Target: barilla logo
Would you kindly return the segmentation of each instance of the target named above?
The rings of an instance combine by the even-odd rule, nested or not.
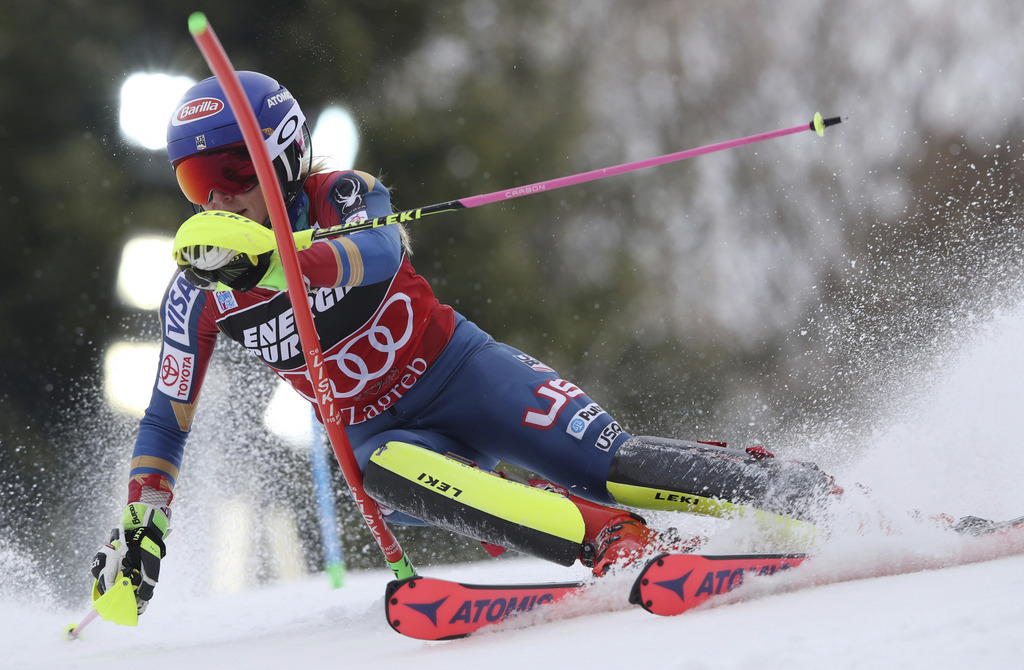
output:
[[[191,100],[185,103],[177,110],[172,120],[172,125],[178,126],[207,118],[216,114],[225,108],[225,103],[217,98],[207,97]]]

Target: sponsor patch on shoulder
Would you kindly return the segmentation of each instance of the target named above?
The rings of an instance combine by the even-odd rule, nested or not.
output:
[[[619,436],[623,434],[623,430],[617,422],[611,421],[601,432],[595,444],[597,448],[603,451],[608,451]]]
[[[524,364],[536,371],[543,372],[554,372],[554,370],[540,361],[526,354],[517,354],[515,358]]]
[[[192,311],[195,304],[200,295],[200,291],[186,280],[180,272],[173,281],[168,293],[164,308],[164,335],[166,339],[172,340],[184,346],[192,346],[189,329],[192,317]]]
[[[366,206],[365,187],[360,179],[354,173],[345,173],[338,177],[330,188],[329,198],[342,221],[349,222],[349,218],[361,211],[365,212]]]

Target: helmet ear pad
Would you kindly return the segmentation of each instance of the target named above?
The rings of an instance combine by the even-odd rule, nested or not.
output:
[[[287,147],[273,162],[273,166],[283,193],[286,205],[290,206],[301,191],[304,184],[310,172],[312,149],[308,127],[304,122],[300,136]]]

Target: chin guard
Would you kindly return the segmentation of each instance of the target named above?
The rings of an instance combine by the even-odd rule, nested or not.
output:
[[[184,257],[183,252],[188,248],[210,246],[233,250],[238,254],[245,254],[255,257],[277,248],[273,231],[250,219],[228,212],[212,210],[197,213],[185,221],[179,228],[174,239],[174,258],[179,265],[191,265]]]

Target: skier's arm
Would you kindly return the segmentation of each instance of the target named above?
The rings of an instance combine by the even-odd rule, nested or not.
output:
[[[214,348],[218,331],[211,310],[207,308],[208,293],[197,290],[179,274],[171,283],[161,305],[162,347],[150,403],[141,422],[133,453],[129,478],[129,501],[169,506],[202,383]]]
[[[128,503],[107,542],[95,555],[91,567],[97,594],[103,594],[124,571],[132,580],[139,615],[145,611],[159,577],[160,562],[165,554],[164,539],[169,531],[170,504],[200,388],[213,348],[217,331],[210,310],[204,309],[208,295],[192,286],[179,273],[170,284],[161,306],[162,348],[150,404],[141,423],[133,454],[128,490]]]
[[[397,225],[390,225],[316,242],[309,249],[299,252],[300,268],[312,286],[321,287],[354,286],[371,284],[386,280],[395,274],[401,265],[403,248],[401,232]],[[326,219],[318,222],[320,226],[325,228],[348,222],[391,215],[390,194],[378,180],[363,171],[342,172],[325,188],[319,190],[312,197],[325,199],[331,206],[319,208]]]
[[[201,212],[182,224],[175,241],[175,253],[190,282],[206,291],[231,289],[245,292],[257,287],[281,291],[288,289],[285,275],[273,234],[258,223],[225,212]],[[390,225],[310,243],[310,232],[307,228],[296,234],[297,240],[305,235],[305,241],[297,245],[301,273],[310,286],[320,288],[367,285],[390,279],[400,268],[405,250],[402,231],[398,226]],[[310,189],[311,209],[317,218],[312,224],[321,228],[331,228],[344,223],[391,215],[390,197],[386,189],[368,173],[350,171],[331,174]]]

